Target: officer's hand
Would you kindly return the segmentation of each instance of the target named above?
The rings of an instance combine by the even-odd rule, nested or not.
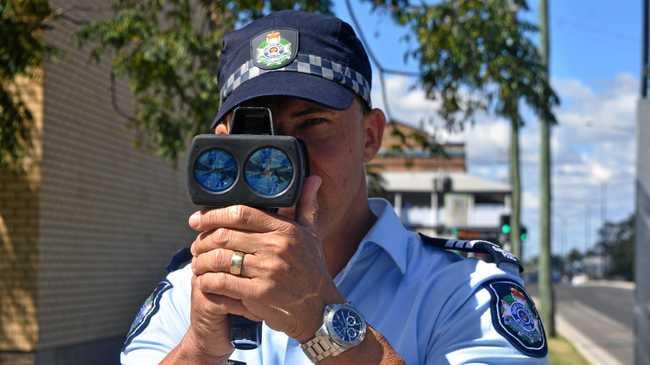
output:
[[[192,267],[197,279],[198,288],[205,295],[221,295],[240,300],[247,312],[264,320],[268,326],[302,342],[311,338],[321,324],[324,304],[345,302],[343,296],[338,292],[326,267],[321,239],[316,232],[315,225],[317,214],[317,194],[321,179],[315,175],[305,180],[303,192],[295,214],[296,221],[245,206],[234,206],[196,214],[190,220],[190,226],[201,232],[192,245]],[[233,251],[245,252],[242,275],[236,276],[229,273]],[[233,313],[246,313],[237,307],[238,301],[224,302],[224,310]]]
[[[228,358],[234,350],[229,341],[229,322],[227,317],[228,313],[234,313],[245,316],[252,320],[259,321],[260,319],[247,311],[239,300],[216,294],[206,293],[199,288],[199,279],[193,274],[192,281],[190,326],[182,342],[183,349],[199,357],[213,360],[207,362],[214,363],[214,359]]]
[[[229,325],[225,302],[233,301],[233,299],[222,296],[203,293],[198,286],[198,282],[197,277],[193,275],[192,280],[191,307],[190,320],[191,324],[182,342],[183,349],[195,355],[210,359],[228,358],[234,350],[229,341]]]

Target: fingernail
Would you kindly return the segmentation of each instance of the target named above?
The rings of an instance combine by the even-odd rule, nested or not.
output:
[[[199,224],[201,215],[200,211],[197,211],[190,216],[189,221],[190,226],[195,227],[197,227]]]

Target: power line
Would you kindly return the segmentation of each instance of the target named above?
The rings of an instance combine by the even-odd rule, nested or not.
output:
[[[421,75],[418,72],[402,71],[383,67],[370,47],[360,26],[352,7],[350,0],[345,0],[346,6],[353,24],[359,35],[359,37],[367,52],[372,63],[377,67],[378,75],[381,85],[382,98],[384,106],[389,122],[393,120],[388,101],[388,99],[384,74],[396,74],[406,76],[418,77]]]

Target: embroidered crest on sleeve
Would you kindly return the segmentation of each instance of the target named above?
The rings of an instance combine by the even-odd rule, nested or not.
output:
[[[516,348],[524,354],[535,357],[544,357],[547,353],[547,344],[544,330],[541,319],[537,311],[533,302],[522,287],[511,281],[501,280],[489,282],[484,285],[490,292],[492,298],[491,303],[491,312],[493,325],[500,334],[505,338]]]
[[[158,284],[150,296],[145,301],[136,315],[131,325],[127,334],[123,348],[126,348],[130,342],[146,328],[154,314],[159,310],[161,297],[164,292],[172,288],[172,284],[166,279]]]

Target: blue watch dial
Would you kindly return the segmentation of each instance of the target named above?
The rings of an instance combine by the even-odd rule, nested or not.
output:
[[[365,330],[365,323],[358,313],[347,308],[340,308],[335,313],[332,319],[332,327],[336,336],[346,343],[354,343]]]
[[[244,168],[244,179],[251,189],[262,196],[271,197],[278,195],[287,189],[292,181],[294,172],[293,166],[286,153],[280,149],[273,147],[264,147],[255,151],[246,162]]]
[[[216,148],[212,148],[201,153],[194,166],[193,173],[194,179],[204,188],[211,192],[217,193],[221,193],[229,189],[233,184],[237,177],[237,164],[235,159],[232,154],[224,150]]]

